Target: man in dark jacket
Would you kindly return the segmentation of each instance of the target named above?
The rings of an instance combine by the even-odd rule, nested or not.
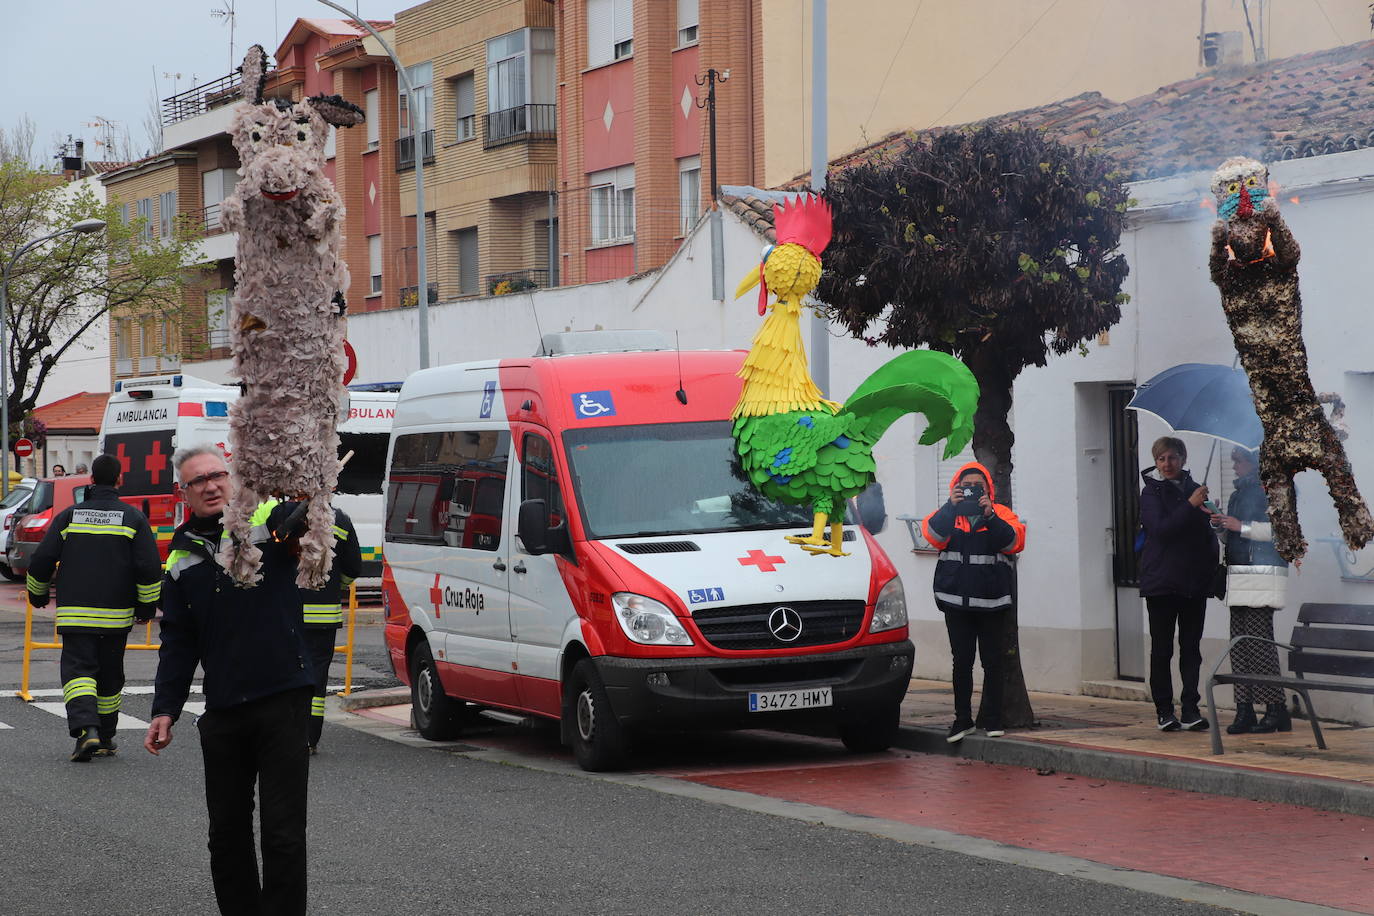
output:
[[[204,763],[212,881],[221,913],[305,914],[306,908],[306,825],[309,705],[313,679],[302,633],[302,596],[295,584],[296,563],[289,545],[275,536],[295,504],[267,504],[254,517],[253,537],[263,551],[262,580],[253,588],[239,588],[217,561],[223,539],[222,512],[231,492],[231,481],[220,450],[208,445],[179,450],[172,459],[192,516],[174,533],[163,582],[163,622],[154,700],[144,747],[155,755],[172,743],[172,727],[182,711],[198,663],[204,670],[205,713],[198,722]],[[255,783],[259,801],[263,871],[259,882],[253,820]]]
[[[120,500],[116,488],[122,470],[118,458],[104,454],[94,460],[93,482],[84,501],[58,513],[34,556],[25,581],[31,602],[36,608],[48,604],[51,581],[60,562],[61,570],[55,623],[62,640],[60,667],[70,734],[77,740],[71,760],[78,763],[113,754],[124,680],[124,650],[134,620],[147,621],[154,615],[159,597],[161,574],[156,539],[144,514]]]
[[[1207,507],[1208,489],[1196,483],[1184,468],[1187,446],[1176,437],[1161,437],[1152,446],[1155,467],[1142,470],[1143,487],[1140,499],[1140,519],[1145,538],[1140,561],[1140,593],[1146,601],[1151,641],[1149,683],[1157,714],[1157,726],[1161,731],[1206,730],[1211,724],[1199,712],[1200,647],[1206,603],[1218,565],[1218,542],[1208,520],[1214,511]],[[1178,633],[1181,718],[1174,715],[1172,664],[1175,627]]]
[[[329,579],[321,589],[302,592],[305,637],[315,679],[311,710],[309,747],[312,754],[316,752],[322,734],[327,683],[338,632],[343,623],[343,596],[361,571],[362,564],[360,544],[350,518],[345,512],[336,508],[333,530],[336,539],[334,559]]]
[[[928,542],[939,549],[933,584],[936,605],[944,614],[952,653],[955,720],[947,736],[948,743],[957,743],[980,726],[990,738],[1004,735],[1001,718],[1003,671],[1000,633],[1002,614],[1013,608],[1014,580],[1011,556],[1024,549],[1026,527],[1009,507],[994,503],[995,491],[986,467],[974,461],[962,466],[951,481],[949,500],[923,520],[923,533]],[[978,723],[972,718],[971,705],[975,652],[984,669],[983,692]]]

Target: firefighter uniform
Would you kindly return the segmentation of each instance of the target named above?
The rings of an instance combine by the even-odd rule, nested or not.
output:
[[[334,559],[329,579],[321,589],[312,591],[302,590],[304,636],[310,656],[314,682],[310,724],[310,747],[313,753],[322,735],[326,688],[338,630],[343,624],[343,598],[349,587],[361,572],[362,564],[360,544],[350,518],[343,510],[335,509],[333,532],[336,539]]]
[[[152,619],[160,596],[161,568],[156,539],[144,514],[120,500],[115,487],[96,485],[88,488],[86,499],[58,514],[35,554],[27,574],[26,584],[31,602],[37,607],[46,606],[55,573],[61,563],[55,622],[63,644],[60,667],[70,734],[79,740],[72,760],[86,761],[96,752],[112,752],[124,685],[124,651],[133,622]]]

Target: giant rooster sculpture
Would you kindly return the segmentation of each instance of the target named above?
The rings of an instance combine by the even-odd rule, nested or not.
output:
[[[902,353],[871,374],[843,404],[825,399],[810,375],[799,324],[804,297],[814,289],[821,275],[820,255],[831,239],[832,225],[829,205],[816,197],[774,208],[777,243],[765,250],[759,266],[739,284],[736,299],[761,281],[758,312],[764,316],[770,289],[776,297],[739,373],[745,382],[734,412],[733,434],[742,466],[755,487],[768,498],[791,504],[810,504],[814,513],[813,534],[786,538],[812,554],[847,555],[843,548],[843,501],[862,492],[874,479],[873,447],[892,423],[907,413],[922,412],[929,423],[920,441],[927,445],[946,439],[945,457],[959,453],[970,439],[979,390],[973,374],[962,362],[942,352],[924,350]]]

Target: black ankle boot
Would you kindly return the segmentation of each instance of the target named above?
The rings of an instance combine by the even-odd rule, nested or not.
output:
[[[1291,717],[1283,702],[1266,704],[1266,711],[1263,717],[1250,728],[1251,733],[1270,733],[1278,731],[1288,732],[1292,730]]]
[[[1257,721],[1253,703],[1238,703],[1236,709],[1236,716],[1234,722],[1225,729],[1228,734],[1238,734],[1251,732]]]

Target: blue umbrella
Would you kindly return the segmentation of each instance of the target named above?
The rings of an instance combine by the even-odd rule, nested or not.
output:
[[[1263,427],[1256,412],[1247,376],[1242,369],[1213,364],[1187,363],[1168,368],[1140,385],[1127,408],[1153,414],[1177,432],[1195,433],[1224,440],[1253,450],[1259,446],[1263,438]]]

